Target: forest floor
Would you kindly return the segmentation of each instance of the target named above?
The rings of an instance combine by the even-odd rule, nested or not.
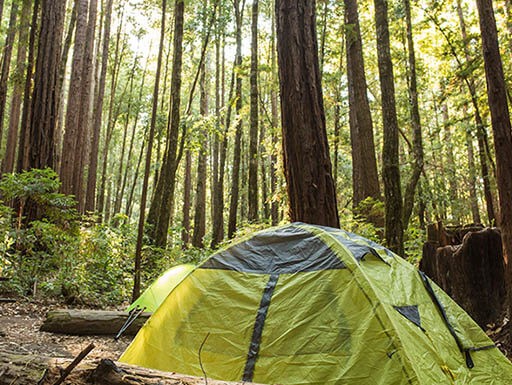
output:
[[[109,358],[116,361],[134,337],[124,336],[117,341],[110,336],[73,336],[41,332],[39,330],[47,312],[53,309],[66,307],[57,303],[29,302],[21,300],[15,303],[0,304],[0,351],[18,354],[32,354],[53,357],[73,358],[92,341],[96,346],[88,356],[89,359]],[[508,331],[508,320],[504,321],[501,325],[493,325],[486,331],[500,349],[512,360],[512,346],[505,343]]]
[[[51,304],[40,302],[29,302],[21,300],[15,303],[6,303],[0,304],[0,351],[18,354],[32,354],[53,357],[73,358],[90,343],[94,343],[95,347],[87,358],[109,358],[116,361],[134,337],[124,336],[117,341],[111,336],[69,336],[69,335],[40,332],[39,329],[48,311],[53,309],[66,307],[56,303]]]

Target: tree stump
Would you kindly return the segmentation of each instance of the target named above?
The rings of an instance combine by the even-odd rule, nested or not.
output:
[[[443,230],[438,238],[438,245],[433,241],[433,237],[429,237],[429,241],[423,246],[423,257],[419,267],[459,304],[482,327],[497,320],[500,315],[505,297],[505,268],[503,258],[501,236],[499,230],[488,228],[481,230],[476,227],[459,228],[448,231]],[[451,245],[457,241],[461,238],[461,245]]]

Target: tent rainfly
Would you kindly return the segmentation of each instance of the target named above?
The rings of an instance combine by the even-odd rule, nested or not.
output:
[[[216,253],[187,275],[169,294],[121,357],[122,362],[163,370],[201,376],[205,370],[207,377],[228,381],[250,381],[269,384],[318,385],[389,385],[476,384],[512,385],[512,365],[470,317],[445,293],[427,277],[401,258],[373,242],[342,230],[299,223],[294,223],[259,232]]]
[[[135,309],[143,309],[148,312],[153,312],[157,309],[167,296],[190,272],[194,270],[194,265],[188,264],[181,264],[173,267],[167,270],[148,287],[139,298],[128,307],[127,311],[131,311]]]

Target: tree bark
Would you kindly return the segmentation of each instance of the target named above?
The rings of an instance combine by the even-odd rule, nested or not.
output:
[[[29,129],[30,141],[28,156],[28,167],[35,168],[54,167],[55,151],[55,142],[54,138],[59,97],[55,90],[58,81],[65,8],[66,0],[42,0],[42,20],[39,32],[39,41],[31,104],[31,109]]]
[[[271,108],[272,142],[272,149],[270,159],[271,172],[270,189],[272,198],[271,209],[271,224],[274,226],[278,224],[279,220],[279,204],[276,197],[278,186],[278,172],[277,151],[279,126],[278,107],[278,76],[276,48],[276,20],[275,13],[272,11],[272,26],[271,59],[271,67],[272,81],[270,95]]]
[[[112,14],[113,0],[106,0],[103,31],[101,66],[99,81],[98,90],[94,104],[93,113],[92,136],[90,153],[88,165],[89,165],[87,179],[85,206],[85,211],[93,212],[96,208],[96,194],[97,174],[99,147],[99,139],[101,131],[101,127],[103,110],[103,101],[105,92],[109,47],[110,41],[111,19]]]
[[[120,103],[114,109],[115,99],[118,83],[120,67],[124,53],[125,46],[122,42],[122,32],[124,20],[123,16],[124,12],[124,5],[122,5],[118,12],[119,24],[116,34],[114,54],[114,58],[111,69],[110,94],[106,126],[104,137],[102,155],[102,162],[100,184],[97,200],[97,210],[105,221],[108,219],[108,215],[104,215],[106,203],[105,200],[105,187],[107,183],[107,175],[108,157],[113,131],[119,115]],[[128,82],[126,82],[123,90],[118,100],[123,100]]]
[[[185,165],[183,193],[182,224],[182,234],[181,232],[182,247],[185,249],[189,247],[191,236],[190,237],[191,231],[190,213],[191,203],[192,175],[192,158],[190,150],[187,149],[185,156]]]
[[[259,105],[258,82],[258,0],[253,0],[252,7],[251,42],[251,58],[250,81],[250,123],[249,138],[250,142],[249,149],[249,167],[248,190],[248,218],[249,222],[256,222],[258,219],[258,170],[258,121],[259,117],[258,112]]]
[[[411,176],[407,182],[404,195],[403,214],[403,227],[405,231],[408,227],[409,221],[413,210],[416,190],[423,168],[424,162],[422,131],[419,108],[417,82],[416,61],[414,46],[410,0],[404,0],[405,15],[407,30],[407,38],[409,73],[409,99],[411,119],[411,123],[413,134],[413,159]]]
[[[472,216],[473,223],[480,224],[481,220],[478,202],[478,198],[476,188],[476,169],[474,156],[473,139],[471,131],[468,126],[465,131],[466,144],[468,161],[468,168],[469,173],[468,178],[470,201]],[[465,105],[463,107],[464,115],[467,116],[467,109]]]
[[[488,141],[487,132],[482,119],[478,102],[478,97],[474,78],[465,76],[465,82],[469,92],[474,111],[474,116],[476,128],[476,132],[478,147],[478,153],[480,164],[480,168],[483,181],[484,196],[486,207],[488,223],[491,225],[495,224],[496,216],[494,206],[494,199],[491,187],[490,175],[488,163],[488,155],[486,149],[487,148],[486,144]],[[472,62],[468,47],[468,41],[467,30],[463,11],[461,1],[457,0],[457,10],[461,32],[464,44],[463,43],[465,58],[467,63]]]
[[[228,223],[228,238],[233,238],[237,228],[237,218],[239,194],[239,185],[240,173],[241,155],[242,119],[237,118],[235,133],[232,175],[231,180],[231,192]],[[242,106],[242,75],[237,70],[241,69],[242,61],[242,23],[245,1],[235,0],[234,5],[236,32],[236,51],[235,62],[236,82],[235,92],[236,106],[236,111],[238,117],[241,112]]]
[[[91,112],[91,104],[93,101],[94,91],[93,84],[94,62],[94,46],[97,15],[97,0],[89,0],[89,11],[84,51],[82,72],[81,77],[81,101],[79,113],[78,132],[75,148],[80,150],[77,152],[73,170],[75,195],[78,202],[78,207],[80,212],[85,213],[86,192],[84,188],[85,167],[88,160],[90,148],[90,140],[91,126],[90,122]]]
[[[349,114],[350,134],[352,151],[353,208],[357,208],[360,202],[369,197],[377,200],[381,199],[377,168],[373,131],[373,125],[367,93],[367,88],[358,13],[357,0],[345,0],[345,19],[347,74],[349,98]]]
[[[77,335],[116,335],[128,318],[128,313],[119,311],[85,310],[63,309],[58,310],[53,310],[49,312],[40,328],[40,331],[64,334]],[[135,335],[152,314],[145,312],[136,319],[130,327],[125,331],[124,335]]]
[[[198,150],[197,173],[195,200],[194,223],[194,229],[192,239],[192,245],[197,248],[203,248],[204,244],[203,239],[206,232],[206,191],[207,169],[207,157],[208,145],[206,129],[202,127],[199,136],[200,145]],[[206,119],[208,112],[208,92],[206,76],[206,63],[204,60],[201,67],[200,84],[200,113],[203,119]],[[202,20],[206,31],[206,20]]]
[[[448,231],[438,225],[436,231],[430,231],[429,240],[424,246],[420,269],[426,273],[448,293],[458,304],[462,306],[481,327],[485,327],[487,324],[496,322],[500,316],[505,298],[505,274],[500,233],[497,229],[470,227]],[[475,290],[475,282],[478,282],[478,290]],[[431,230],[436,226],[431,226]]]
[[[147,148],[145,160],[145,165],[140,202],[140,211],[138,225],[137,237],[134,261],[134,285],[132,295],[133,302],[140,296],[141,276],[142,252],[147,198],[148,192],[149,176],[151,172],[151,167],[153,143],[155,135],[158,110],[158,103],[160,78],[162,63],[163,49],[165,38],[165,25],[167,0],[162,0],[162,10],[160,36],[157,64],[152,100],[152,108],[149,132],[147,140]],[[133,191],[135,184],[135,180],[134,182],[130,196],[133,196]],[[141,155],[142,157],[142,148]]]
[[[82,82],[83,74],[83,66],[87,33],[88,0],[77,0],[76,7],[77,16],[72,63],[71,76],[69,87],[65,125],[65,131],[63,143],[64,150],[62,156],[60,173],[61,187],[61,191],[65,194],[72,194],[77,196],[76,186],[74,184],[74,167],[77,160],[77,139],[80,135],[79,129],[80,119],[80,109],[83,102],[82,97],[83,86]]]
[[[32,113],[31,99],[31,95],[33,81],[34,65],[34,61],[36,54],[35,43],[37,36],[37,32],[39,28],[38,19],[40,8],[40,0],[35,0],[32,15],[30,29],[27,66],[24,88],[23,108],[20,127],[20,137],[18,145],[17,166],[17,171],[20,172],[29,168],[30,127],[30,117]]]
[[[207,381],[203,378],[158,371],[117,362],[107,359],[99,360],[84,360],[69,374],[65,383],[76,385],[131,385],[135,384],[158,385],[203,385]],[[53,385],[61,377],[62,369],[72,362],[68,359],[47,357],[36,355],[18,355],[6,353],[0,353],[0,385],[31,385],[35,384],[42,385]],[[250,385],[253,383],[235,383],[208,379],[207,382],[211,385]]]
[[[161,170],[148,216],[148,234],[155,245],[164,248],[167,243],[167,235],[169,227],[174,193],[175,189],[175,178],[177,166],[178,141],[180,124],[181,85],[182,81],[181,77],[183,56],[184,0],[176,0],[174,16],[175,18],[174,26],[173,55],[173,67],[171,77],[171,105],[168,123],[168,141]]]
[[[399,134],[396,110],[395,94],[393,70],[390,49],[387,0],[374,0],[375,20],[377,39],[377,46],[383,122],[383,175],[385,199],[385,238],[388,247],[399,255],[403,255],[403,249],[402,198],[400,181],[399,158]]]
[[[5,110],[7,99],[7,94],[9,75],[11,63],[11,58],[17,29],[16,24],[18,13],[18,3],[14,1],[11,7],[9,22],[2,61],[0,76],[0,149],[2,144],[4,122]]]
[[[506,271],[508,290],[508,313],[512,313],[512,181],[512,158],[510,154],[512,150],[512,133],[503,68],[500,54],[492,0],[477,0],[484,61],[485,67],[488,100],[494,136],[494,142],[496,155],[497,179],[500,207],[499,223],[503,242],[504,259],[507,265]]]
[[[126,165],[119,194],[118,193],[120,203],[119,206],[119,210],[120,210],[123,197],[125,196],[126,187],[128,182],[128,174],[131,168],[133,153],[136,137],[136,131],[138,124],[140,116],[141,110],[141,106],[142,105],[138,104],[137,109],[134,120],[132,124],[131,137],[127,157]],[[144,87],[145,83],[149,58],[147,58],[145,67],[142,75],[142,79],[139,88],[138,101],[143,100]],[[129,204],[127,198],[126,200],[125,214],[129,212],[128,208]],[[139,159],[136,167],[138,172],[140,165],[140,159]]]
[[[212,233],[211,248],[215,248],[222,240],[224,235],[223,212],[224,210],[223,184],[224,167],[221,171],[221,147],[224,140],[224,132],[221,131],[221,108],[224,88],[224,84],[221,84],[224,78],[224,74],[220,72],[224,66],[224,57],[221,52],[221,45],[223,39],[220,22],[222,15],[217,20],[216,31],[215,54],[215,110],[216,120],[215,124],[217,132],[212,135],[213,148],[212,157],[212,222]]]
[[[8,132],[6,144],[6,151],[2,166],[2,173],[12,173],[14,170],[16,151],[18,140],[18,135],[22,102],[24,89],[24,77],[27,71],[27,46],[29,34],[30,22],[30,17],[33,0],[23,0],[20,18],[20,25],[18,39],[18,44],[16,62],[16,68],[14,85],[12,93]]]
[[[336,200],[336,194],[328,146],[318,59],[318,48],[316,37],[315,1],[301,0],[297,1],[285,0],[276,0],[277,28],[277,44],[281,99],[281,117],[283,136],[284,165],[290,205],[290,220],[335,227],[340,227]]]

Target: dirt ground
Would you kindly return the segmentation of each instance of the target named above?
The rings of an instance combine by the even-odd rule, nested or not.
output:
[[[0,303],[0,351],[18,354],[33,354],[54,357],[72,358],[79,354],[92,341],[96,346],[87,357],[92,359],[97,358],[109,358],[116,361],[133,338],[125,335],[116,341],[110,336],[72,336],[42,332],[38,329],[42,323],[47,312],[52,309],[66,307],[61,304],[52,304],[19,300],[15,303]],[[507,346],[505,342],[509,327],[508,318],[501,323],[497,325],[489,325],[487,333],[508,358],[512,360],[512,346]]]
[[[132,337],[121,337],[117,342],[111,336],[72,336],[49,333],[38,331],[48,310],[58,308],[64,308],[59,304],[49,304],[19,300],[15,303],[0,303],[0,351],[5,351],[17,354],[33,354],[56,357],[72,358],[79,354],[91,341],[96,345],[87,358],[109,358],[116,361],[131,341]]]

